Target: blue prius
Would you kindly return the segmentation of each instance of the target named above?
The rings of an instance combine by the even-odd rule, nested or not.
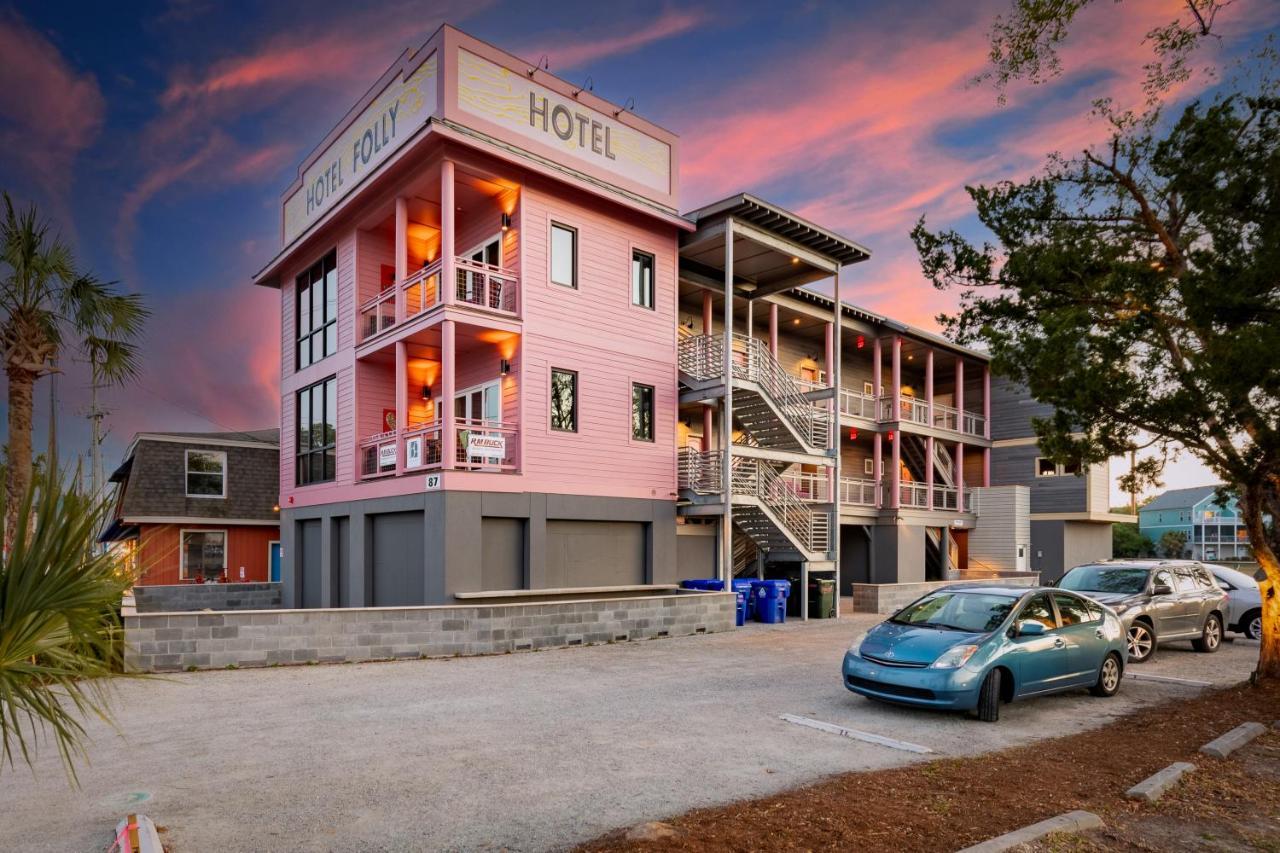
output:
[[[1116,613],[1092,600],[1059,589],[992,586],[948,586],[925,595],[854,641],[844,658],[843,675],[847,689],[870,698],[921,707],[973,711],[984,721],[997,721],[1000,703],[1077,688],[1089,688],[1095,696],[1110,697],[1119,691],[1126,653],[1126,633]]]

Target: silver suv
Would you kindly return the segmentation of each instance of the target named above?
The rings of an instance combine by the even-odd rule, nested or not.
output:
[[[1129,660],[1140,663],[1150,660],[1158,644],[1189,639],[1198,652],[1215,652],[1221,644],[1227,607],[1227,596],[1204,566],[1197,562],[1177,560],[1116,560],[1078,566],[1067,572],[1057,583],[1059,587],[1084,594],[1112,608],[1120,617],[1128,633]]]

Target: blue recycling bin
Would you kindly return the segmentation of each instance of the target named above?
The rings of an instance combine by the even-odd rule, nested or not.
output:
[[[732,587],[733,591],[740,593],[744,596],[746,603],[745,619],[755,619],[755,599],[752,592],[752,584],[754,579],[748,578],[736,578],[732,580]]]
[[[687,579],[681,581],[680,586],[685,589],[689,589],[703,591],[723,591],[724,587],[724,581],[717,579]]]
[[[748,603],[751,599],[750,595],[739,590],[736,590],[736,627],[742,627],[747,620],[748,608]]]
[[[755,615],[756,621],[769,624],[781,623],[785,622],[786,614],[786,602],[790,593],[791,583],[786,580],[764,580],[752,582],[752,595],[755,601]]]

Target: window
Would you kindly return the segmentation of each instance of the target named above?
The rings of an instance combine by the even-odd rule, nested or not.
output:
[[[1063,627],[1087,623],[1096,619],[1084,601],[1074,596],[1060,593],[1055,593],[1054,597]]]
[[[863,466],[864,474],[869,476],[874,474],[874,460],[871,458],[864,458],[864,464]]]
[[[637,250],[633,250],[632,257],[632,275],[631,298],[632,304],[649,309],[654,309],[655,305],[654,288],[654,269],[655,261],[654,256]]]
[[[335,468],[337,402],[337,377],[330,377],[298,392],[296,410],[296,484],[301,485],[333,481],[336,475]]]
[[[639,441],[654,441],[654,387],[633,382],[631,403],[632,419],[632,438]]]
[[[869,397],[874,397],[874,386],[872,382],[868,381],[864,381],[863,386],[863,392],[864,396]]]
[[[1188,570],[1180,569],[1174,572],[1177,585],[1176,590],[1183,593],[1197,591],[1198,585],[1193,573]]]
[[[1071,475],[1078,475],[1081,471],[1079,461],[1062,464],[1054,463],[1052,460],[1037,456],[1036,461],[1035,476],[1038,478]]]
[[[185,450],[186,497],[208,497],[221,498],[226,496],[225,481],[226,452],[199,450]]]
[[[1216,586],[1213,580],[1205,569],[1198,567],[1190,570],[1193,578],[1199,588],[1212,590]]]
[[[1058,627],[1049,595],[1045,593],[1040,593],[1030,598],[1024,606],[1017,621],[1031,621],[1040,623],[1048,630],[1053,630]]]
[[[1175,588],[1173,578],[1167,570],[1160,570],[1155,574],[1153,584],[1153,590],[1159,586],[1165,586],[1172,592]]]
[[[338,291],[335,248],[296,278],[297,302],[297,368],[301,369],[337,352],[337,313]]]
[[[576,432],[578,423],[577,396],[577,372],[552,368],[551,373],[550,402],[550,423],[551,429],[559,431]]]
[[[226,571],[226,530],[182,530],[181,535],[180,580],[191,580],[202,578],[206,580],[218,580]]]
[[[577,230],[552,222],[551,229],[550,268],[550,278],[553,283],[577,289]]]

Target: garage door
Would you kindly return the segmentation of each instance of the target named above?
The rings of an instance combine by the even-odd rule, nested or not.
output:
[[[512,518],[483,518],[481,543],[482,561],[482,591],[516,590],[524,588],[524,520]]]
[[[371,516],[373,547],[373,583],[372,606],[411,606],[424,604],[425,588],[423,546],[423,515],[420,511],[382,514]]]
[[[644,522],[620,522],[549,520],[547,524],[547,586],[553,588],[642,584],[646,582],[646,531]]]
[[[715,577],[718,567],[716,563],[716,547],[717,537],[705,535],[676,535],[678,577],[683,578],[696,578]]]

